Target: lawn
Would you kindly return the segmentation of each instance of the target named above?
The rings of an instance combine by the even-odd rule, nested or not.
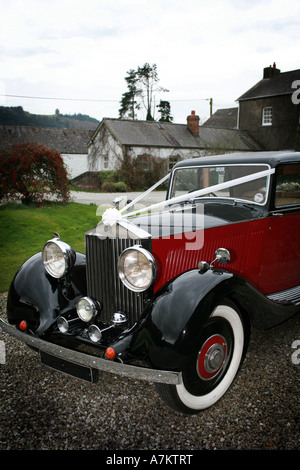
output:
[[[65,205],[55,204],[42,207],[32,207],[14,203],[0,206],[0,292],[7,291],[14,275],[22,263],[31,256],[41,250],[45,242],[53,237],[53,232],[58,232],[62,240],[68,243],[77,251],[84,253],[85,249],[84,242],[84,232],[98,223],[100,219],[96,214],[97,206],[71,203]]]

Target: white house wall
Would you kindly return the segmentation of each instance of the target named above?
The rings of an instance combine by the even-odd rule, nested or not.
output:
[[[93,145],[93,155],[97,155],[92,161],[88,154],[61,154],[65,164],[68,174],[68,178],[72,179],[88,171],[114,170],[118,168],[119,164],[123,157],[122,151],[122,147],[114,140],[112,136],[109,136],[109,149],[106,153],[107,148],[103,148],[102,144],[100,141]],[[167,161],[175,157],[179,160],[202,157],[210,153],[206,150],[169,148],[128,147],[128,153],[131,158],[137,158],[144,155],[150,155],[157,158],[165,159]],[[105,164],[105,157],[108,157],[108,165]]]
[[[136,158],[143,155],[151,155],[152,157],[164,159],[166,160],[173,157],[179,157],[179,159],[198,158],[203,156],[208,153],[204,150],[190,149],[169,148],[141,147],[131,147],[127,150],[131,158]]]
[[[103,127],[93,140],[93,144],[89,146],[88,161],[89,169],[90,171],[113,170],[117,169],[123,158],[123,148],[121,144],[119,144],[111,133],[107,132],[107,128]],[[209,152],[200,149],[168,148],[159,147],[131,146],[127,148],[128,155],[132,158],[137,158],[144,155],[151,155],[151,156],[167,160],[173,157],[178,157],[178,159],[197,158],[205,155]]]
[[[107,129],[104,125],[99,131],[93,140],[93,144],[89,146],[88,151],[88,165],[90,171],[115,170],[118,166],[123,157],[122,147]]]

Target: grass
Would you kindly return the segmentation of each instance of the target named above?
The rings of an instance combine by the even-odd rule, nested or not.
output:
[[[53,232],[58,232],[62,240],[70,244],[75,251],[85,253],[84,238],[84,232],[96,225],[99,221],[100,217],[96,215],[96,206],[92,206],[74,203],[70,203],[65,205],[53,204],[42,207],[25,206],[21,204],[10,203],[0,207],[0,292],[7,291],[14,275],[23,262],[27,260],[32,255],[40,251],[47,240],[53,238]]]

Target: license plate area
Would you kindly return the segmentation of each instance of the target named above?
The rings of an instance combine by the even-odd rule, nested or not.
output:
[[[98,371],[94,369],[72,362],[66,360],[49,354],[42,351],[40,351],[40,355],[41,361],[46,366],[66,374],[80,379],[92,383],[97,383]]]

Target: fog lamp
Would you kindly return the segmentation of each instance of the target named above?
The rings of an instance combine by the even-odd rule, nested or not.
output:
[[[102,336],[102,335],[101,331],[97,325],[91,325],[88,330],[88,334],[90,339],[94,342],[98,342],[101,340]]]
[[[69,330],[69,324],[67,320],[63,317],[59,317],[57,320],[57,325],[60,332],[65,333]]]
[[[89,322],[90,321],[95,317],[97,310],[95,303],[89,298],[87,297],[82,297],[78,302],[76,306],[77,313],[80,319],[85,322]]]

